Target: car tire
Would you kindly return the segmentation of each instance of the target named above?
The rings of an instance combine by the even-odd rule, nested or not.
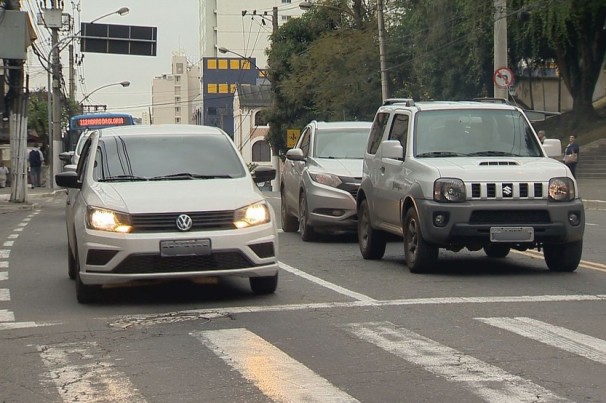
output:
[[[403,237],[406,264],[411,272],[416,273],[421,273],[433,267],[437,261],[439,251],[438,247],[429,243],[424,239],[417,211],[413,208],[410,208],[405,215]]]
[[[309,215],[307,202],[305,193],[302,193],[300,197],[299,212],[299,230],[302,240],[306,242],[315,241],[317,238],[317,234],[314,228],[309,223]]]
[[[548,244],[544,245],[544,258],[549,270],[556,272],[572,272],[576,270],[580,262],[582,254],[583,242],[582,240],[563,244]]]
[[[253,292],[258,295],[272,294],[276,291],[278,282],[278,274],[273,276],[253,277],[249,277],[250,286]]]
[[[71,247],[68,242],[68,249],[67,253],[68,257],[68,275],[71,280],[74,280],[76,276],[76,264],[75,260]]]
[[[299,228],[299,222],[295,216],[289,214],[285,198],[283,192],[281,192],[281,225],[284,232],[296,232]]]
[[[84,304],[94,302],[98,300],[101,287],[100,286],[88,285],[82,283],[80,276],[80,267],[79,258],[76,244],[75,251],[75,273],[76,295],[77,299],[79,303]]]
[[[386,234],[382,231],[373,229],[371,225],[369,209],[367,200],[363,200],[358,210],[358,242],[361,253],[364,259],[371,260],[377,260],[382,258],[385,252],[387,240]]]
[[[506,257],[509,253],[511,248],[509,246],[492,244],[492,243],[484,246],[483,249],[485,253],[488,257],[495,258],[502,258]]]

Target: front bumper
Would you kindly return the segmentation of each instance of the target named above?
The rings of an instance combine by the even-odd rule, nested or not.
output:
[[[357,215],[356,202],[354,197],[351,193],[344,190],[322,185],[313,182],[306,185],[306,193],[309,216],[309,224],[315,227],[328,227],[338,229],[357,229]],[[353,192],[357,191],[358,187],[351,191]]]

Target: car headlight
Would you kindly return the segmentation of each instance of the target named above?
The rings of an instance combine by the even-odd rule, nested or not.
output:
[[[434,200],[440,202],[462,202],[466,200],[466,192],[464,183],[462,180],[454,178],[442,178],[434,181]]]
[[[127,214],[107,209],[88,206],[86,220],[87,228],[97,230],[113,232],[126,233],[130,232],[132,228],[129,214]]]
[[[324,173],[309,173],[310,176],[313,181],[321,184],[333,187],[337,187],[342,183],[341,179],[337,176],[332,174]]]
[[[576,193],[574,183],[572,179],[567,177],[558,177],[550,179],[549,184],[548,192],[550,200],[557,201],[570,201],[575,199]]]
[[[239,209],[234,212],[234,225],[238,228],[244,228],[248,227],[262,224],[270,222],[270,214],[268,206],[265,202],[259,202]]]

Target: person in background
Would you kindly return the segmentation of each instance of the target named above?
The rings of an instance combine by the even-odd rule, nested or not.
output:
[[[9,174],[9,170],[4,164],[1,160],[0,162],[0,188],[5,188],[7,185]]]
[[[563,162],[568,166],[574,178],[576,178],[576,167],[578,162],[579,154],[580,149],[578,144],[576,142],[576,135],[572,134],[569,138],[569,143],[566,147],[564,151],[564,158]]]
[[[28,159],[30,168],[31,176],[31,180],[32,188],[41,187],[41,180],[40,176],[42,163],[44,162],[44,158],[43,154],[39,148],[37,144],[36,144],[29,154]]]
[[[538,134],[538,137],[541,143],[543,144],[546,137],[545,132],[544,130],[539,130],[537,134]]]

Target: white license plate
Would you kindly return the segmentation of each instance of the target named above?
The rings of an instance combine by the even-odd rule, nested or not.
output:
[[[534,241],[534,227],[490,227],[490,242],[530,242]]]
[[[179,256],[191,256],[210,255],[212,251],[211,248],[211,243],[210,239],[192,239],[188,240],[166,240],[160,242],[160,252],[162,257]]]

